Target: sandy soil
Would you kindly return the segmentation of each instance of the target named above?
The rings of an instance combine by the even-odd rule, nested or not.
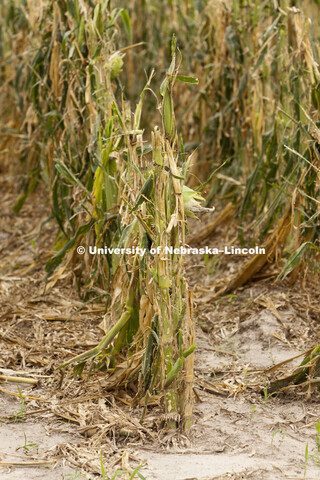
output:
[[[34,387],[18,384],[21,391],[26,397],[22,406],[16,384],[0,381],[0,462],[52,461],[51,467],[0,467],[0,478],[11,480],[18,478],[29,480],[44,478],[48,480],[86,478],[101,478],[100,451],[108,471],[115,472],[117,468],[132,469],[147,460],[140,473],[148,480],[262,479],[320,479],[320,456],[316,444],[316,424],[320,415],[318,394],[298,388],[290,389],[282,395],[270,395],[267,386],[270,375],[282,375],[300,363],[302,357],[271,370],[277,364],[300,354],[319,343],[318,310],[320,288],[280,287],[267,277],[252,283],[218,302],[211,302],[213,279],[238,268],[239,258],[233,265],[220,263],[218,273],[207,260],[192,259],[187,266],[188,277],[195,291],[197,331],[194,425],[188,435],[159,431],[161,411],[155,407],[150,413],[143,430],[139,425],[141,409],[131,409],[124,404],[125,399],[108,392],[102,377],[73,380],[71,371],[63,379],[54,368],[63,360],[97,343],[102,333],[98,326],[103,317],[103,304],[88,305],[80,311],[81,302],[68,272],[62,273],[45,293],[43,266],[52,253],[55,225],[50,223],[43,227],[42,236],[38,237],[40,224],[47,216],[48,211],[43,198],[32,198],[19,216],[12,214],[14,192],[6,185],[1,222],[0,335],[0,375],[9,369],[17,374],[22,371],[38,381]],[[23,406],[24,414],[11,416],[13,412],[19,413]],[[223,238],[223,230],[217,232],[217,238]],[[130,479],[129,474],[116,477]],[[218,241],[213,236],[207,243]]]

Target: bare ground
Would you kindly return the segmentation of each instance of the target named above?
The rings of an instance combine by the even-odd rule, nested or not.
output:
[[[289,388],[281,395],[269,395],[268,381],[273,375],[282,376],[300,363],[304,356],[270,370],[272,366],[298,355],[319,343],[319,287],[304,278],[295,286],[274,283],[277,267],[272,268],[248,285],[217,301],[212,300],[214,288],[240,267],[246,258],[222,259],[193,256],[187,260],[187,276],[195,291],[197,332],[194,424],[189,434],[173,434],[162,429],[162,410],[155,403],[144,424],[140,425],[141,408],[130,409],[130,396],[122,392],[113,392],[102,374],[86,374],[80,379],[73,379],[71,369],[63,376],[55,368],[67,359],[97,344],[102,334],[99,327],[104,315],[104,304],[95,302],[84,306],[68,268],[60,271],[45,285],[44,263],[53,253],[56,230],[54,222],[43,223],[49,215],[45,192],[39,193],[29,199],[19,216],[11,212],[16,196],[13,179],[1,178],[2,206],[0,237],[1,256],[0,261],[0,376],[22,375],[34,381],[34,385],[9,382],[0,377],[0,479],[48,479],[101,478],[101,458],[110,478],[117,469],[131,470],[146,460],[140,472],[147,480],[236,479],[318,479],[320,475],[320,456],[316,444],[316,424],[320,416],[318,392],[310,384],[301,388]],[[233,225],[221,225],[203,244],[214,246],[232,242]],[[116,477],[130,479],[129,474]],[[45,462],[38,466],[31,462]]]

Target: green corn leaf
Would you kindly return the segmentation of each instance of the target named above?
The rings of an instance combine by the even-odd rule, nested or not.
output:
[[[129,13],[128,12],[127,10],[123,8],[120,12],[121,17],[126,31],[126,33],[130,42],[131,44],[132,42],[132,31]]]
[[[263,49],[253,69],[253,73],[260,67],[268,50],[268,45],[266,45]]]
[[[97,31],[100,35],[102,38],[103,32],[103,20],[101,3],[100,3],[95,7],[94,12],[94,23]]]
[[[20,196],[19,197],[15,204],[13,208],[14,213],[19,213],[25,202],[27,198],[28,194],[28,192],[26,192]]]
[[[174,365],[168,374],[165,381],[164,385],[164,389],[168,388],[173,382],[177,376],[180,370],[183,365],[183,361],[184,361],[183,357],[180,357],[175,363]]]
[[[152,151],[152,145],[148,143],[148,144],[143,145],[143,150],[142,152],[141,147],[137,147],[136,152],[138,156],[145,155],[150,152]]]
[[[112,105],[112,110],[113,112],[116,116],[120,126],[121,126],[122,129],[124,129],[124,127],[121,114],[118,108],[118,107],[114,101],[113,100],[111,107]]]
[[[183,365],[185,359],[195,351],[196,346],[194,343],[188,350],[184,352],[182,356],[178,358],[174,365],[168,374],[165,381],[164,386],[165,389],[169,387],[175,379],[177,376],[180,370]]]
[[[123,248],[126,246],[129,239],[129,235],[134,226],[137,222],[136,217],[132,222],[123,229],[119,243],[119,248]]]
[[[165,77],[160,86],[160,93],[163,97],[168,87],[169,80],[168,77]]]
[[[173,74],[175,70],[176,66],[176,39],[175,34],[173,34],[171,44],[171,55],[172,59],[168,71],[169,76]]]
[[[89,232],[94,223],[94,219],[91,219],[88,223],[83,225],[79,227],[75,235],[65,244],[63,248],[52,257],[46,264],[45,269],[47,273],[47,277],[50,277],[54,271],[61,263],[67,252],[73,248],[76,244],[79,237],[84,235]]]
[[[130,211],[130,213],[131,213],[137,209],[139,205],[143,203],[146,199],[150,199],[153,188],[153,185],[154,181],[153,174],[151,173],[143,186],[140,191],[138,195],[137,200],[134,206]]]
[[[299,246],[299,247],[289,258],[286,264],[280,273],[277,279],[279,280],[283,279],[297,267],[300,263],[303,257],[309,248],[319,250],[318,248],[314,246],[311,242],[304,242],[303,244]]]
[[[82,190],[86,192],[86,193],[90,198],[90,193],[87,189],[78,179],[64,163],[60,161],[56,161],[55,165],[56,169],[63,177],[67,179],[70,183],[78,185]]]
[[[166,135],[170,136],[171,137],[174,130],[174,117],[173,104],[171,96],[167,88],[166,90],[163,99],[163,114],[164,126]]]
[[[270,34],[272,31],[276,26],[281,18],[282,14],[279,14],[274,21],[267,29],[264,34],[263,41],[264,42],[268,39]]]
[[[177,75],[175,78],[178,80],[183,82],[186,83],[194,84],[198,84],[199,82],[198,78],[190,76]]]
[[[78,45],[81,47],[85,41],[85,20],[83,15],[82,14],[79,28],[78,39]]]

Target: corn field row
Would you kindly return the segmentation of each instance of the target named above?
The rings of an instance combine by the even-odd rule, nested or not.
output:
[[[125,6],[122,1],[38,0],[13,0],[1,5],[1,137],[2,169],[19,175],[21,192],[14,207],[17,214],[40,183],[47,189],[52,218],[59,227],[55,245],[56,253],[46,265],[48,285],[69,267],[73,269],[79,291],[85,301],[104,301],[106,305],[106,335],[96,347],[70,360],[63,368],[72,363],[78,376],[86,368],[105,371],[113,385],[132,385],[133,404],[144,404],[144,417],[148,405],[163,402],[168,426],[189,428],[192,420],[193,356],[195,341],[192,294],[184,273],[183,256],[175,254],[152,255],[151,248],[185,246],[187,231],[187,216],[194,216],[205,196],[205,207],[218,206],[228,209],[231,203],[238,226],[239,244],[263,242],[269,248],[266,257],[251,260],[244,275],[236,277],[219,294],[227,293],[247,280],[268,262],[283,262],[279,282],[288,275],[293,282],[305,267],[315,276],[318,270],[319,235],[319,149],[320,141],[319,4],[314,1],[227,1],[132,0]],[[78,245],[121,248],[146,248],[147,255],[77,255]],[[305,11],[315,12],[311,20]]]

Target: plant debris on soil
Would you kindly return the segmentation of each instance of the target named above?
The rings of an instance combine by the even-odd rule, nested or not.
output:
[[[63,265],[48,281],[43,267],[53,253],[56,225],[48,220],[49,207],[46,203],[46,194],[40,190],[31,196],[19,215],[14,214],[12,208],[16,200],[15,177],[1,176],[2,193],[0,283],[1,306],[0,341],[0,457],[1,479],[82,478],[110,478],[119,470],[126,471],[116,478],[139,478],[131,473],[140,466],[138,472],[148,480],[235,479],[245,478],[260,479],[318,479],[320,474],[320,454],[316,427],[320,419],[317,377],[306,376],[298,383],[278,382],[293,375],[303,359],[319,342],[319,309],[320,289],[305,276],[293,286],[285,281],[279,286],[275,281],[277,273],[274,266],[261,270],[252,281],[219,298],[213,296],[248,261],[246,256],[208,256],[192,255],[186,259],[187,276],[194,291],[197,329],[197,345],[195,353],[194,423],[189,434],[165,430],[163,412],[156,397],[151,401],[144,422],[140,422],[144,406],[132,406],[132,393],[123,389],[114,390],[106,374],[85,369],[81,377],[74,377],[72,367],[62,370],[57,368],[72,357],[97,345],[103,335],[106,316],[104,303],[100,300],[86,302],[79,296],[71,269]],[[236,226],[232,218],[225,215],[210,232],[208,236],[193,238],[194,224],[190,223],[190,244],[214,246],[233,244]],[[201,221],[202,226],[221,216],[221,211],[204,215]],[[123,372],[120,365],[115,374],[121,376]]]

